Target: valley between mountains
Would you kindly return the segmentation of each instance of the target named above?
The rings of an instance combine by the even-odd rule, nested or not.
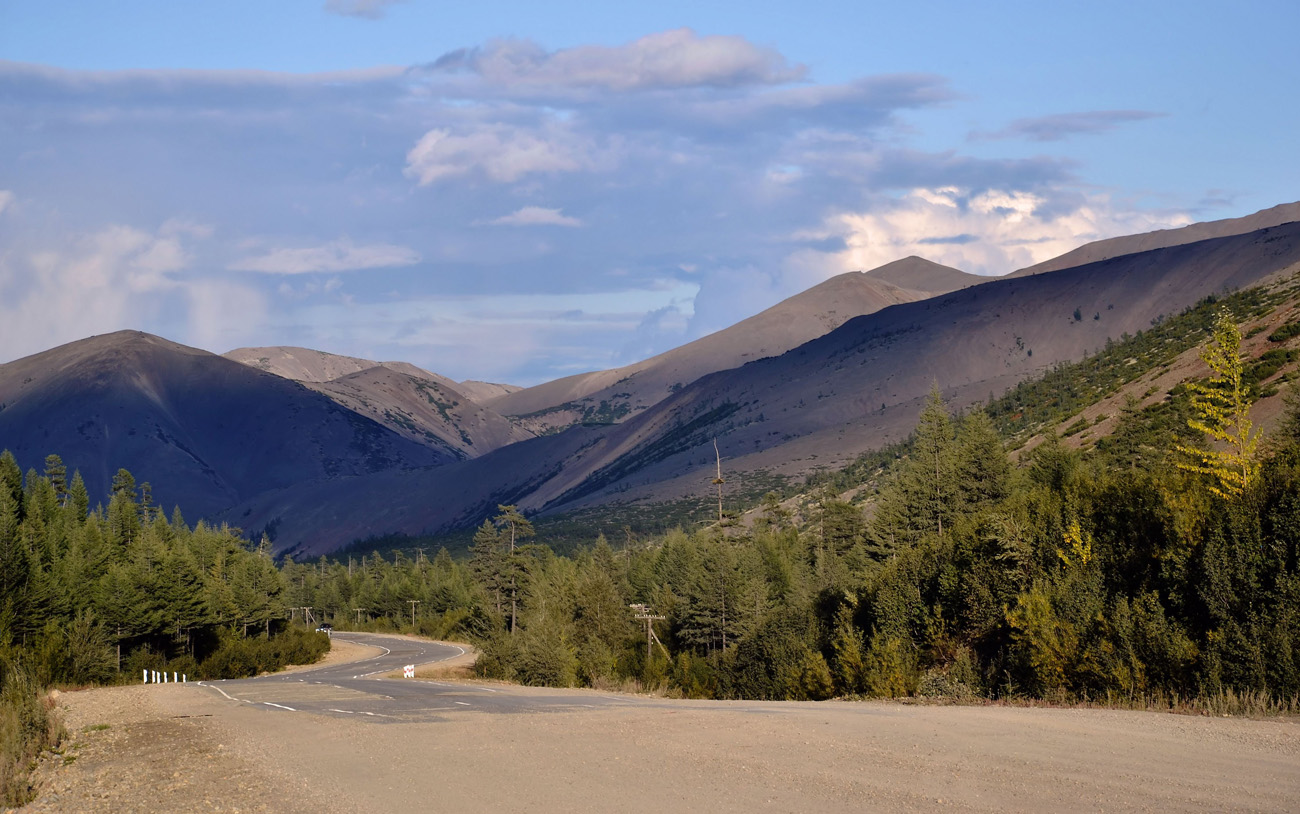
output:
[[[587,373],[531,387],[451,379],[400,361],[378,362],[292,347],[240,348],[222,356],[131,330],[93,337],[0,365],[0,445],[27,462],[55,453],[84,477],[90,495],[105,494],[119,466],[156,486],[151,500],[162,509],[268,536],[277,552],[312,557],[378,534],[431,535],[473,528],[501,504],[515,504],[534,517],[593,516],[686,505],[675,517],[705,521],[718,459],[726,472],[723,500],[750,506],[767,491],[853,462],[858,456],[907,439],[932,385],[957,410],[1000,396],[1010,387],[1153,327],[1209,296],[1281,282],[1300,271],[1300,204],[1287,204],[1243,218],[1102,241],[1003,278],[978,277],[912,256],[868,272],[842,274],[724,330],[628,367]],[[1264,401],[1263,417],[1279,412]]]

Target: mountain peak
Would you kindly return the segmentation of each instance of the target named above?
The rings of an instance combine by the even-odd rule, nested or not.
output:
[[[955,268],[936,263],[915,255],[911,255],[884,265],[863,274],[868,277],[906,289],[934,295],[946,293],[986,282],[988,278],[967,273]]]

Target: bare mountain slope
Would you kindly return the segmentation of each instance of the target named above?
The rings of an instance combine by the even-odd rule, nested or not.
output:
[[[225,353],[224,357],[288,379],[304,382],[326,382],[378,366],[389,368],[405,374],[435,381],[445,385],[456,386],[451,380],[406,362],[380,362],[305,348],[289,346],[239,348]]]
[[[495,399],[523,389],[524,388],[514,385],[479,381],[473,380],[466,380],[457,383],[456,388],[467,397],[479,404],[486,404]]]
[[[641,362],[624,367],[568,377],[509,394],[489,402],[499,412],[514,417],[538,432],[562,428],[583,421],[621,421],[646,409],[702,376],[761,358],[775,356],[838,327],[849,319],[898,303],[914,301],[988,280],[915,257],[909,257],[868,273],[854,272],[838,275],[733,326]]]
[[[966,273],[957,269],[932,262],[916,256],[911,256],[891,262],[865,273],[867,277],[883,281],[899,287],[932,296],[962,289],[988,281],[988,277]]]
[[[524,502],[531,508],[560,508],[584,502],[695,491],[712,462],[711,439],[716,436],[732,471],[765,469],[795,473],[836,463],[906,435],[914,425],[921,399],[935,381],[958,407],[978,401],[1063,360],[1078,359],[1125,333],[1135,333],[1215,292],[1248,287],[1273,276],[1300,273],[1300,222],[1247,234],[1161,249],[1027,278],[1003,279],[926,301],[900,305],[856,320],[787,354],[709,376],[606,435],[584,459]],[[669,481],[684,476],[691,486],[672,486]]]
[[[1137,235],[1125,236],[1093,242],[1054,258],[1012,273],[1012,277],[1028,276],[1096,262],[1124,255],[1181,245],[1215,238],[1239,235],[1300,220],[1300,202],[1275,206],[1244,217],[1192,224],[1178,229],[1160,230]]]
[[[456,382],[405,362],[378,362],[299,347],[276,346],[235,349],[223,355],[227,358],[304,384],[351,410],[374,420],[412,441],[449,451],[457,458],[475,457],[500,446],[533,437],[533,433],[518,426],[465,393]],[[509,392],[509,385],[482,385],[470,389],[499,394]]]
[[[970,405],[1062,360],[1078,358],[1127,332],[1132,334],[1214,292],[1251,286],[1269,277],[1300,272],[1300,223],[1259,232],[1163,249],[1027,278],[1001,279],[924,301],[900,304],[854,320],[790,352],[704,377],[620,425],[579,428],[501,449],[475,460],[422,472],[359,477],[325,484],[305,484],[251,500],[232,513],[260,525],[280,520],[287,533],[276,545],[323,550],[380,531],[427,532],[480,521],[500,502],[517,503],[529,510],[559,511],[604,503],[697,496],[711,489],[714,437],[719,441],[728,479],[735,485],[757,470],[795,475],[846,461],[861,452],[904,437],[913,429],[923,396],[936,381],[957,406]]]
[[[456,459],[451,453],[416,444],[292,381],[214,355],[139,332],[124,331],[79,341],[0,366],[0,448],[10,448],[25,465],[38,466],[48,453],[60,454],[70,469],[80,469],[94,501],[104,496],[118,467],[130,469],[138,481],[151,481],[156,502],[167,509],[178,504],[190,515],[210,516],[236,502],[271,490],[311,480],[441,464]]]
[[[369,418],[418,443],[445,447],[460,458],[473,458],[497,448],[533,437],[531,433],[517,426],[494,411],[472,401],[443,379],[437,380],[408,374],[386,365],[373,367],[325,382],[308,382],[307,386],[331,398],[341,405]]]

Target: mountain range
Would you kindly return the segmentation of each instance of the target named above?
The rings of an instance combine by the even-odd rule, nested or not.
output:
[[[1003,278],[977,277],[912,256],[869,272],[839,275],[723,331],[627,367],[573,376],[529,388],[450,379],[402,362],[376,362],[300,348],[241,348],[222,356],[133,331],[92,337],[0,366],[0,443],[31,467],[53,451],[82,473],[92,495],[103,495],[118,466],[151,483],[157,503],[273,536],[277,550],[316,555],[372,534],[435,532],[476,525],[502,502],[539,514],[701,495],[711,488],[716,444],[732,483],[834,467],[910,433],[925,393],[936,383],[957,408],[978,402],[1063,361],[1074,360],[1221,291],[1248,287],[1300,271],[1300,203],[1243,218],[1102,241]]]

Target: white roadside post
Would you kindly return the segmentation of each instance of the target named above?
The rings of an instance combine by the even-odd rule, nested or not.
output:
[[[143,672],[143,683],[149,683],[149,672],[146,668]]]
[[[404,665],[403,672],[404,678],[415,678],[415,665]]]

